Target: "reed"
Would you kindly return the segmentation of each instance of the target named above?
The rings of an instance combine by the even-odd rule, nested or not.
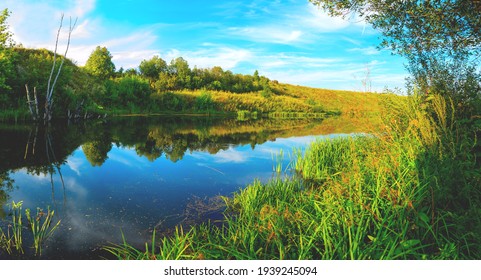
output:
[[[42,246],[45,240],[49,238],[59,226],[61,221],[60,220],[55,224],[52,225],[52,221],[54,216],[54,211],[47,207],[47,212],[44,212],[42,209],[38,208],[35,216],[31,216],[30,209],[25,210],[26,217],[30,225],[30,228],[33,235],[33,239],[34,243],[33,246],[35,249],[35,255],[41,255],[42,251]]]
[[[22,226],[23,228],[22,219],[22,206],[23,202],[21,201],[17,203],[16,204],[13,200],[12,203],[12,223],[11,225],[13,234],[12,238],[13,246],[17,251],[18,252],[23,253],[22,242],[23,244],[22,237]]]
[[[189,258],[187,252],[190,246],[191,235],[191,231],[185,233],[182,227],[178,227],[172,237],[164,237],[161,242],[161,246],[157,246],[156,231],[154,230],[152,235],[151,244],[145,243],[145,250],[143,251],[136,248],[128,243],[123,233],[122,234],[122,244],[114,244],[110,246],[104,246],[103,249],[119,259],[136,260],[172,260],[187,259]]]
[[[22,222],[23,213],[22,211],[23,201],[17,202],[12,201],[11,205],[12,217],[12,221],[8,223],[6,232],[0,228],[0,249],[8,254],[13,254],[17,253],[24,254],[24,250],[23,248],[25,236],[24,235],[24,230],[28,227]],[[52,226],[52,221],[54,216],[54,212],[48,208],[46,213],[41,210],[42,209],[37,208],[37,215],[32,217],[30,214],[30,209],[25,209],[25,215],[29,224],[33,237],[33,247],[37,256],[41,255],[43,245],[46,239],[50,237],[58,227],[61,221]]]
[[[24,254],[23,248],[22,227],[23,229],[22,218],[22,206],[23,202],[21,201],[16,204],[13,200],[11,204],[12,217],[12,221],[8,224],[7,228],[6,233],[0,227],[0,249],[7,252],[8,254],[17,253]]]

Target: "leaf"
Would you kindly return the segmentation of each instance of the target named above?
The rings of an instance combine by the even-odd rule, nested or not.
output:
[[[401,242],[401,246],[406,249],[411,248],[421,243],[421,241],[417,239],[410,239],[412,240],[408,240]]]
[[[419,215],[419,219],[425,223],[428,224],[429,222],[429,218],[424,212],[420,212]]]

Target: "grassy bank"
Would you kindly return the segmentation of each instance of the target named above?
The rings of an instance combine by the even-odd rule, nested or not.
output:
[[[16,122],[14,123],[20,122],[24,122],[32,120],[30,115],[27,111],[20,109],[5,109],[0,112],[0,122]]]
[[[80,106],[79,109],[56,106],[55,119],[65,119],[69,114],[78,114],[78,118],[96,118],[106,116],[154,115],[159,114],[167,115],[184,114],[227,116],[236,116],[240,112],[247,112],[258,117],[287,118],[321,118],[342,115],[356,120],[360,118],[369,118],[374,122],[378,122],[379,115],[382,109],[381,103],[385,100],[394,99],[402,99],[403,97],[393,95],[312,88],[270,82],[273,92],[266,96],[262,91],[243,93],[209,90],[182,90],[167,92],[154,92],[147,95],[145,102],[138,104],[130,102],[119,104],[100,105],[96,103]],[[26,105],[0,112],[0,121],[4,122],[21,121],[31,122],[31,118]]]
[[[173,236],[163,238],[160,244],[148,246],[142,251],[132,248],[128,243],[106,248],[120,259],[143,258],[154,259],[477,259],[481,258],[481,221],[480,194],[479,183],[481,175],[475,158],[469,155],[476,144],[468,131],[460,129],[450,113],[450,104],[440,97],[434,97],[429,100],[413,97],[406,100],[390,101],[385,111],[385,130],[378,135],[362,136],[316,141],[305,153],[297,152],[297,158],[294,163],[295,175],[287,179],[279,177],[265,184],[255,182],[226,200],[227,207],[224,224],[220,227],[207,224],[197,226],[185,231],[179,228]]]

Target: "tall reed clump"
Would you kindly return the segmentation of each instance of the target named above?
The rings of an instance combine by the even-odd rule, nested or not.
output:
[[[35,252],[36,255],[41,255],[42,251],[42,246],[45,240],[50,237],[60,224],[60,220],[52,226],[52,220],[55,212],[49,208],[47,208],[47,212],[44,212],[42,209],[38,208],[35,216],[31,216],[30,209],[25,210],[27,220],[29,221],[31,232],[32,230]]]
[[[20,253],[24,253],[22,245],[23,241],[22,234],[23,230],[22,229],[23,226],[22,221],[22,206],[23,202],[21,201],[16,204],[13,200],[11,204],[12,216],[12,221],[10,225],[9,223],[6,235],[0,227],[0,248],[7,252],[8,254],[12,254],[14,251]]]
[[[412,96],[406,99],[389,99],[384,116],[385,129],[377,134],[330,139],[321,139],[312,144],[304,153],[297,151],[297,158],[293,164],[296,173],[290,178],[275,178],[265,184],[256,181],[230,198],[225,199],[227,207],[224,223],[219,227],[206,224],[192,228],[187,236],[176,233],[172,238],[164,239],[161,248],[175,248],[181,239],[184,244],[181,258],[196,259],[393,259],[439,259],[480,258],[480,207],[479,172],[475,171],[475,159],[469,156],[469,137],[460,130],[453,116],[450,102],[439,96],[424,97]],[[188,236],[188,241],[182,238]]]
[[[24,230],[28,226],[23,223],[22,201],[15,203],[14,200],[11,204],[12,215],[12,219],[11,223],[8,223],[6,233],[0,227],[0,250],[2,250],[9,254],[17,253],[24,254],[24,250],[23,246],[25,237]],[[58,227],[60,223],[60,219],[56,224],[52,224],[54,213],[54,211],[49,209],[45,212],[39,208],[37,208],[37,212],[35,216],[31,216],[30,209],[25,209],[25,213],[31,232],[33,239],[33,244],[32,246],[35,250],[35,255],[41,255],[43,245],[46,239],[51,236]],[[30,235],[26,237],[29,239]]]

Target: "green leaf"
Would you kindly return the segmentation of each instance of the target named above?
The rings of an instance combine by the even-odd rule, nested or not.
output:
[[[421,243],[421,241],[417,239],[410,239],[412,240],[408,240],[401,242],[401,246],[406,249],[411,248]]]
[[[428,224],[429,222],[429,218],[424,212],[420,212],[419,215],[419,219],[425,223]]]

